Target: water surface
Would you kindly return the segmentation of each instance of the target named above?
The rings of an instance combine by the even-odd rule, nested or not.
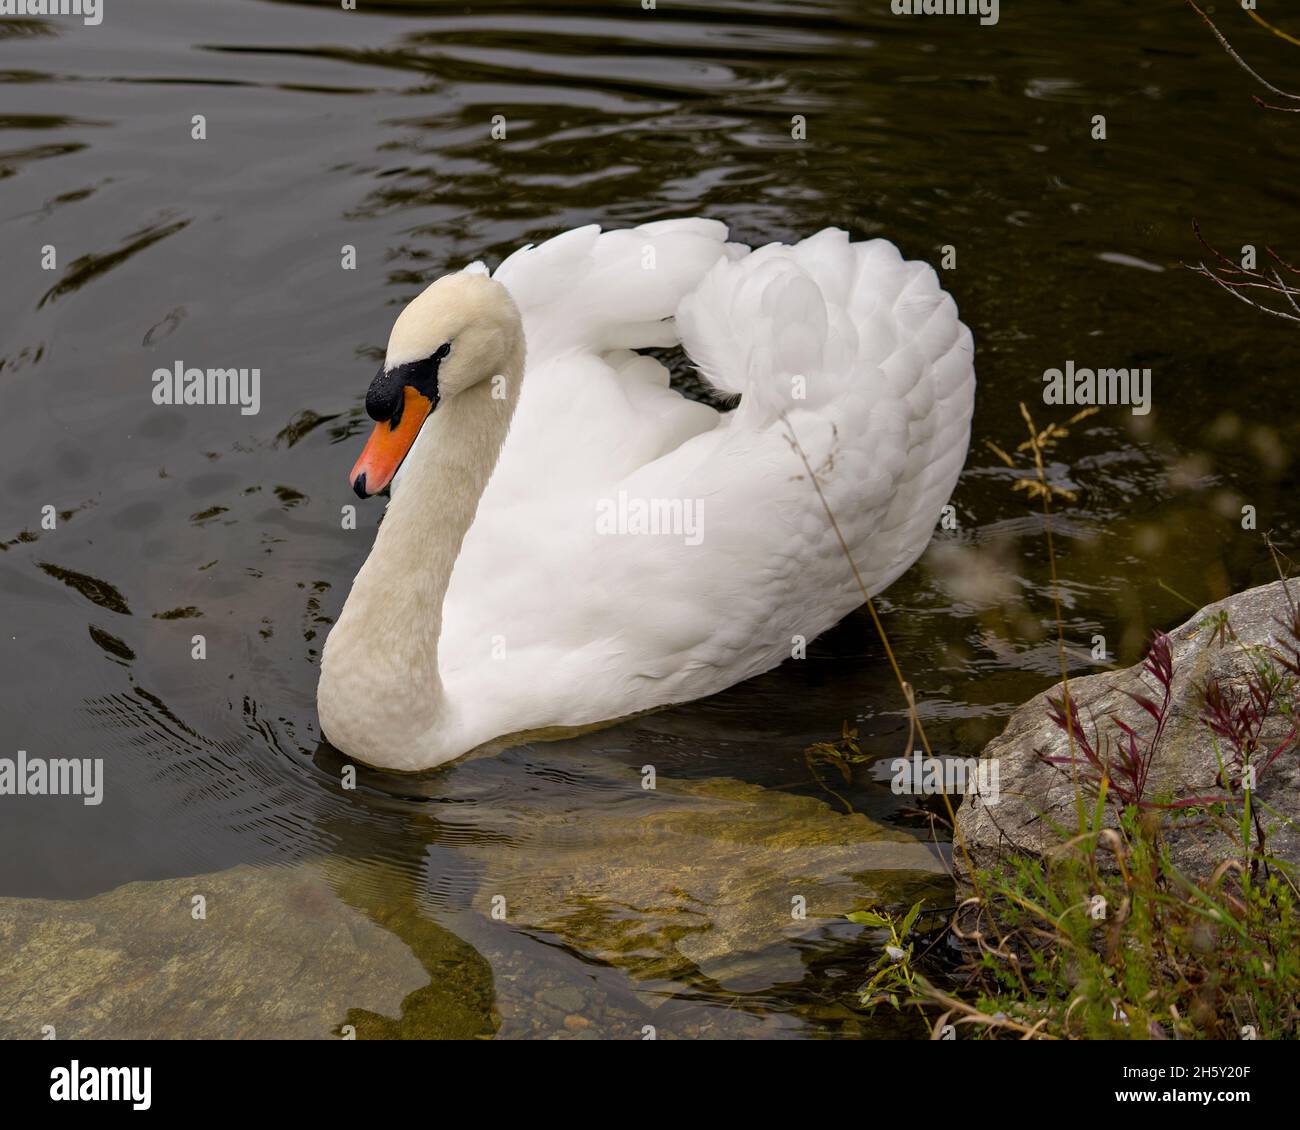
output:
[[[1295,534],[1290,325],[1252,312],[1179,265],[1202,257],[1192,220],[1225,249],[1266,242],[1300,257],[1295,181],[1300,125],[1251,104],[1249,84],[1183,4],[1006,2],[999,23],[893,17],[883,0],[664,4],[362,2],[362,11],[267,0],[108,0],[102,27],[50,17],[0,25],[0,451],[0,551],[3,753],[104,758],[106,801],[91,809],[64,798],[0,800],[0,895],[82,899],[131,882],[220,873],[243,864],[323,868],[336,895],[408,945],[431,975],[398,1016],[338,1016],[367,1035],[610,1035],[889,1036],[918,1029],[853,1008],[874,940],[839,916],[853,906],[951,897],[924,809],[889,792],[887,762],[904,750],[907,728],[896,687],[865,613],[853,615],[797,662],[717,696],[567,742],[524,746],[408,782],[363,773],[356,791],[339,787],[340,757],[320,741],[313,699],[321,644],[372,539],[381,505],[360,507],[360,530],[340,529],[348,472],[364,435],[363,393],[399,307],[437,273],[588,222],[623,225],[694,213],[724,219],[744,243],[790,240],[829,225],[893,239],[910,258],[958,257],[944,276],[977,340],[978,401],[968,466],[953,498],[958,524],[879,603],[938,753],[972,755],[1058,670],[1042,526],[985,440],[1012,449],[1023,437],[1020,400],[1045,422],[1040,374],[1062,364],[1151,367],[1155,410],[1105,409],[1062,441],[1050,475],[1078,495],[1057,524],[1066,629],[1076,670],[1091,670],[1095,636],[1121,664],[1200,604],[1273,575],[1263,531],[1286,547]],[[176,363],[261,368],[262,410],[156,408],[149,374]],[[874,761],[846,780],[809,770],[804,748],[836,737],[847,720]],[[1234,39],[1284,86],[1295,73],[1295,55],[1230,12]],[[207,141],[190,139],[194,114],[206,116]],[[492,116],[505,115],[507,139],[490,140]],[[811,909],[801,924],[788,911],[800,893]],[[343,246],[356,247],[357,270],[340,269]],[[791,139],[792,116],[806,118],[807,141]],[[40,269],[44,246],[57,249],[58,270]],[[1090,137],[1095,114],[1107,117],[1106,141]],[[640,788],[650,763],[661,789]]]

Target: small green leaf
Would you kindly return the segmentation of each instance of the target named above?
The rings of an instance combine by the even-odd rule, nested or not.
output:
[[[898,934],[900,940],[906,937],[914,924],[923,906],[924,900],[920,900],[911,907],[903,921]]]
[[[846,915],[847,919],[861,925],[873,927],[886,927],[890,925],[890,920],[874,912],[857,911]]]

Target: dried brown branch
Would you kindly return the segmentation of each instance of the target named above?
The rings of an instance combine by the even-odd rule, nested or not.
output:
[[[1275,86],[1265,79],[1244,60],[1210,18],[1193,0],[1187,0],[1190,6],[1207,25],[1226,52],[1234,62],[1257,82],[1272,93],[1288,100],[1300,102],[1300,95],[1289,93]],[[1255,101],[1266,108],[1296,112],[1300,111],[1268,105],[1256,97]]]
[[[1196,264],[1183,264],[1189,269],[1208,278],[1239,300],[1256,309],[1289,321],[1300,323],[1300,287],[1289,284],[1275,267],[1259,268],[1245,268],[1222,253],[1205,239],[1197,222],[1192,223],[1197,238],[1217,263],[1212,267],[1203,260]],[[1289,309],[1258,300],[1246,291],[1261,291],[1265,295],[1275,296],[1283,300]],[[1265,251],[1273,261],[1292,273],[1300,273],[1270,247]]]

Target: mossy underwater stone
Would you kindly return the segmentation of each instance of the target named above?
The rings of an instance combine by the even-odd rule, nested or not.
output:
[[[45,1025],[52,1025],[57,1039],[262,1038],[337,1038],[344,1023],[371,1015],[400,1017],[406,997],[430,983],[428,969],[403,940],[339,898],[319,867],[310,865],[282,869],[245,866],[197,877],[128,884],[86,900],[0,899],[0,946],[7,958],[0,984],[0,1037],[40,1039]],[[195,895],[203,896],[205,918],[192,915]]]
[[[656,788],[609,803],[579,820],[542,818],[534,833],[536,850],[525,871],[487,847],[470,847],[484,868],[475,905],[490,914],[492,897],[503,896],[510,924],[558,936],[588,957],[620,968],[639,979],[706,977],[725,988],[739,992],[802,979],[807,939],[832,922],[876,899],[891,901],[903,884],[945,876],[945,850],[876,824],[860,813],[845,815],[821,800],[730,779],[660,780]],[[803,917],[796,913],[795,897],[803,899]]]

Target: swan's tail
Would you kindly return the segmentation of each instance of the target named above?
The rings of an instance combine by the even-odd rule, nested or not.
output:
[[[929,376],[938,378],[928,393],[940,395],[969,372],[969,332],[959,323],[955,303],[942,289],[932,268],[923,263],[904,261],[895,245],[882,239],[853,243],[844,231],[831,228],[791,246],[772,244],[743,256],[728,255],[713,266],[697,288],[683,300],[676,317],[683,345],[707,381],[723,391],[743,396],[739,411],[749,426],[761,426],[792,409],[817,410],[852,392],[872,393],[873,385],[893,398],[907,398]]]
[[[521,248],[508,257],[492,275],[507,287],[523,315],[530,355],[541,358],[577,346],[598,350],[676,345],[679,339],[672,318],[679,304],[723,254],[728,228],[718,221],[688,217],[602,233],[595,224],[573,230],[538,245]]]
[[[719,261],[680,306],[676,320],[684,347],[711,384],[742,396],[733,420],[736,444],[757,444],[759,435],[794,432],[814,468],[825,468],[824,494],[873,588],[889,584],[919,555],[956,483],[967,451],[975,387],[972,334],[959,320],[956,306],[927,264],[904,261],[896,247],[882,239],[852,244],[845,232],[829,228],[792,247],[771,245],[744,257]]]

